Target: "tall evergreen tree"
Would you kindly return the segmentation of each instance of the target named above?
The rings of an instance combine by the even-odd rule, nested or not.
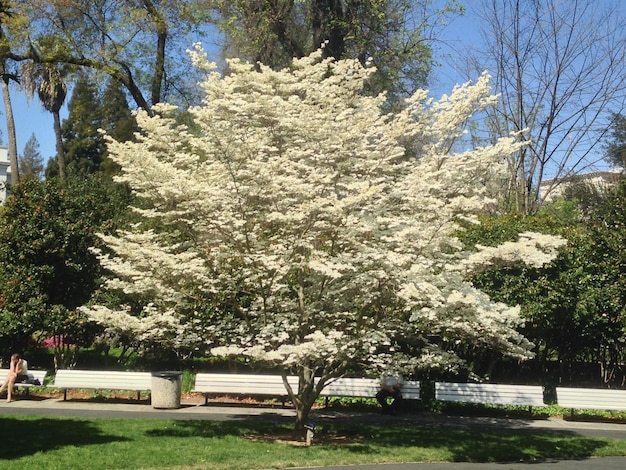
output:
[[[19,165],[22,176],[26,177],[28,176],[32,176],[38,179],[42,178],[44,167],[44,160],[40,152],[40,145],[34,133],[33,133],[25,145],[22,155],[19,156]]]
[[[101,124],[103,129],[106,130],[108,135],[121,142],[133,140],[134,134],[138,129],[135,119],[132,112],[129,107],[127,97],[122,83],[112,77],[108,82],[102,96],[101,105]],[[105,156],[100,166],[100,170],[107,174],[111,174],[117,171],[119,167],[110,159]]]
[[[104,139],[98,131],[102,127],[101,104],[98,89],[87,75],[81,74],[77,81],[68,105],[69,115],[62,123],[62,132],[67,163],[68,173],[76,175],[85,175],[92,174],[99,170],[105,151]]]
[[[135,133],[138,129],[134,116],[129,107],[127,97],[122,85],[118,80],[111,78],[108,82],[102,96],[101,104],[102,118],[102,128],[107,131],[107,134],[118,141],[125,141],[132,140]]]
[[[623,169],[626,168],[626,116],[620,113],[616,113],[612,115],[610,128],[608,130],[608,142],[605,146],[605,160],[609,163]]]

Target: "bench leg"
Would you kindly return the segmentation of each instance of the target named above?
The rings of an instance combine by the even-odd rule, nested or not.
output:
[[[66,401],[67,397],[67,389],[64,389],[63,392],[63,401]]]

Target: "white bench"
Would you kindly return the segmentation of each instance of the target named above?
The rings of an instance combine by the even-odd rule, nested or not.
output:
[[[378,379],[360,378],[351,378],[343,377],[335,380],[326,385],[320,395],[326,398],[326,406],[328,404],[330,397],[351,397],[374,398],[376,394],[380,389],[380,382]],[[403,399],[407,399],[420,400],[420,385],[419,381],[407,381],[403,383],[401,390]]]
[[[287,397],[287,392],[281,376],[277,375],[254,374],[222,373],[196,373],[195,382],[193,393],[202,393],[205,397],[205,404],[207,404],[209,395],[238,395],[261,396],[270,396],[280,398],[284,407]],[[294,376],[288,376],[288,383],[297,391],[299,381],[298,377]]]
[[[67,390],[72,389],[115,390],[120,390],[133,391],[137,392],[137,400],[140,400],[141,392],[151,391],[152,377],[151,372],[109,371],[60,369],[57,372],[53,383],[47,387],[62,389],[64,394],[63,400],[67,400]]]
[[[545,406],[542,386],[518,385],[483,383],[459,383],[435,382],[435,399],[442,401],[500,405],[513,405],[528,406],[531,411],[533,406]]]
[[[20,382],[14,384],[14,388],[25,388],[26,392],[28,396],[30,387],[40,386],[44,386],[44,381],[47,374],[47,370],[28,370],[29,378],[34,378],[39,381],[40,385],[29,383]],[[0,384],[4,382],[8,373],[8,369],[0,369]]]
[[[271,396],[280,398],[284,406],[287,399],[287,393],[281,376],[271,375],[204,373],[198,373],[195,378],[195,385],[192,393],[203,393],[207,404],[209,395],[251,395]],[[374,398],[380,388],[378,380],[362,378],[339,378],[326,385],[319,396],[325,397],[327,404],[330,397],[353,397]],[[405,382],[402,391],[403,398],[412,399],[420,399],[419,381]],[[297,376],[288,376],[288,381],[292,388],[297,391],[299,380]]]
[[[626,390],[605,389],[572,388],[562,387],[556,387],[557,403],[561,407],[570,409],[573,416],[575,409],[588,409],[609,410],[613,411],[618,410],[626,410]]]

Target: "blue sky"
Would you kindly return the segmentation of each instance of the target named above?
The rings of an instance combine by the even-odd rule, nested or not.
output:
[[[464,2],[470,4],[465,16],[452,18],[446,27],[438,38],[443,40],[437,59],[442,63],[442,67],[434,71],[433,76],[435,80],[430,87],[431,93],[435,98],[450,92],[455,84],[465,80],[463,76],[457,72],[454,62],[455,58],[462,57],[464,49],[480,40],[476,30],[477,24],[476,18],[472,14],[471,2]],[[18,153],[21,154],[28,139],[34,132],[40,145],[41,156],[46,160],[56,154],[52,115],[44,110],[37,98],[27,101],[24,95],[16,86],[12,85],[12,98],[17,134]],[[0,140],[5,146],[7,142],[6,122],[3,103],[0,99]],[[63,108],[61,115],[62,120],[67,117],[67,108]],[[612,3],[614,0],[602,0],[602,3]],[[195,39],[190,38],[190,47]],[[214,60],[218,60],[217,55]]]
[[[36,97],[28,101],[18,87],[11,84],[11,96],[16,127],[18,152],[22,154],[25,144],[34,132],[40,146],[40,152],[45,161],[56,155],[52,115],[44,109]],[[472,35],[473,26],[471,18],[455,18],[446,29],[445,35],[451,49],[467,40],[467,37]],[[433,87],[433,91],[436,96],[449,92],[458,78],[452,69],[446,67],[435,72],[439,79]],[[0,144],[6,146],[8,141],[5,113],[4,102],[0,99]],[[67,101],[70,97],[68,93],[66,105],[61,112],[61,120],[67,117]],[[217,56],[210,58],[216,61],[220,60]],[[196,39],[190,38],[190,46]],[[130,100],[131,105],[135,104]]]
[[[46,160],[56,154],[53,127],[53,119],[51,114],[43,109],[39,101],[35,98],[28,102],[23,92],[18,91],[15,86],[11,86],[11,95],[12,105],[16,127],[16,132],[18,149],[18,153],[22,154],[24,146],[34,132],[40,144],[40,150],[42,157]],[[8,141],[8,135],[6,127],[6,117],[4,103],[3,100],[0,104],[0,109],[1,113],[0,118],[0,136],[2,145],[6,146]],[[66,117],[66,109],[62,117]]]

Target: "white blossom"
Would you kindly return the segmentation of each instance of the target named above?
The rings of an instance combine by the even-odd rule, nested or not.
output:
[[[463,84],[435,103],[423,89],[407,100],[405,108],[392,114],[384,114],[385,95],[373,97],[361,93],[372,71],[353,60],[322,59],[321,52],[295,61],[289,69],[279,71],[234,60],[228,62],[228,75],[221,76],[198,47],[192,54],[194,63],[206,70],[204,103],[189,110],[194,126],[192,131],[170,117],[171,107],[160,105],[154,118],[140,112],[137,117],[141,130],[136,142],[109,142],[110,157],[123,168],[118,180],[128,184],[143,203],[135,209],[146,221],[125,232],[102,237],[114,255],[101,255],[102,264],[115,275],[106,286],[152,303],[133,320],[131,313],[94,306],[86,310],[98,322],[121,327],[138,320],[145,327],[140,336],[188,337],[192,330],[214,354],[243,356],[275,365],[304,377],[320,373],[323,381],[339,376],[356,363],[380,370],[394,360],[394,367],[457,370],[462,364],[452,345],[466,343],[521,358],[528,357],[531,346],[517,331],[520,309],[494,302],[466,281],[471,273],[507,262],[528,262],[537,267],[553,259],[563,239],[523,233],[519,241],[467,254],[456,236],[460,219],[477,222],[476,215],[497,198],[500,182],[506,179],[506,158],[525,144],[514,135],[493,145],[450,152],[463,138],[464,127],[473,114],[494,103],[486,73],[473,84]],[[189,311],[199,298],[212,303],[210,319]],[[396,339],[411,337],[418,346],[409,355],[394,347]]]

